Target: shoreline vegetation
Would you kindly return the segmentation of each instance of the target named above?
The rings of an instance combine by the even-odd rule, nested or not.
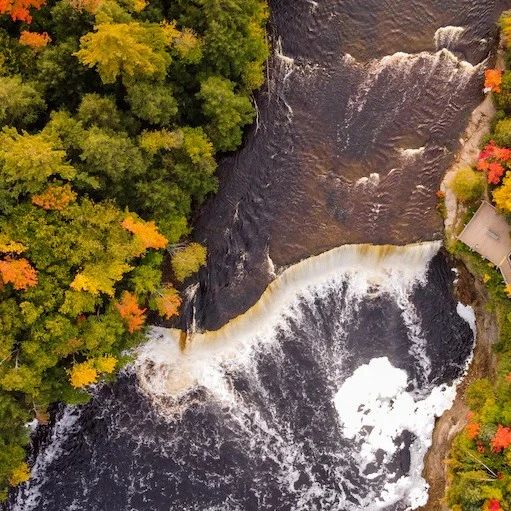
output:
[[[449,509],[456,511],[511,511],[511,287],[506,285],[499,270],[460,242],[457,237],[476,211],[482,200],[490,200],[511,224],[511,70],[511,12],[505,12],[500,19],[501,35],[502,40],[496,67],[485,72],[485,91],[491,93],[474,112],[465,136],[464,144],[455,164],[445,178],[439,196],[439,209],[445,217],[445,245],[448,252],[462,263],[456,291],[461,302],[474,306],[477,319],[477,340],[473,359],[466,378],[460,387],[453,408],[437,421],[432,448],[428,454],[425,465],[425,475],[431,486],[430,501],[424,510]]]
[[[189,241],[191,217],[206,197],[217,190],[216,155],[235,150],[241,144],[244,127],[252,122],[256,114],[250,94],[262,85],[268,51],[266,35],[268,12],[266,0],[177,0],[169,4],[160,0],[0,0],[0,500],[7,499],[9,488],[24,483],[31,475],[25,459],[31,425],[48,423],[48,407],[57,402],[80,404],[89,400],[88,388],[99,381],[110,381],[129,358],[125,353],[142,341],[148,318],[177,316],[181,302],[179,290],[185,280],[206,262],[206,247]]]

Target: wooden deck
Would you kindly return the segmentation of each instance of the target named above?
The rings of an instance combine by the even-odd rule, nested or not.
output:
[[[500,269],[506,283],[511,285],[511,262],[509,257],[511,252],[510,224],[502,217],[490,203],[483,201],[477,212],[466,226],[458,238],[461,241],[485,258],[493,263]]]

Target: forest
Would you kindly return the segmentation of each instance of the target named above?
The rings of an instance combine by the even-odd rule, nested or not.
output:
[[[449,483],[447,502],[452,511],[507,511],[511,509],[511,299],[511,286],[506,286],[499,270],[458,241],[447,247],[451,252],[461,257],[472,273],[484,283],[488,292],[487,306],[497,319],[499,334],[498,342],[494,347],[497,357],[496,375],[477,380],[468,387],[465,398],[470,409],[465,430],[455,438],[448,461]],[[475,168],[461,168],[450,182],[450,186],[460,202],[464,204],[466,213],[463,224],[467,223],[476,210],[483,198],[490,200],[511,224],[511,71],[507,70],[488,69],[485,76],[485,90],[492,93],[497,112],[490,135],[485,139]],[[500,22],[505,54],[506,69],[511,69],[511,12],[503,15]]]
[[[192,217],[206,197],[217,189],[216,167],[219,154],[235,150],[242,142],[243,130],[255,117],[251,93],[262,85],[268,52],[266,35],[267,7],[264,0],[0,0],[0,499],[6,499],[10,488],[30,478],[30,466],[25,462],[31,423],[46,424],[53,402],[85,403],[92,385],[111,380],[129,359],[129,349],[142,341],[149,313],[168,320],[179,313],[181,284],[206,262],[207,248],[190,239]]]

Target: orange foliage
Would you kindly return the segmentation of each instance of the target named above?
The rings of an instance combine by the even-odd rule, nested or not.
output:
[[[172,287],[169,287],[164,289],[160,296],[155,299],[155,303],[158,310],[162,317],[169,319],[177,314],[182,301],[176,289]]]
[[[0,0],[0,14],[5,14],[9,15],[13,21],[19,20],[30,24],[32,20],[29,9],[32,7],[39,10],[45,2],[45,0]]]
[[[34,195],[32,198],[32,203],[47,210],[56,210],[60,211],[76,200],[76,193],[72,190],[70,185],[68,184],[62,186],[49,186],[45,191],[38,195]]]
[[[472,440],[478,436],[480,431],[480,424],[471,422],[466,427],[466,433],[468,438]]]
[[[5,259],[0,261],[0,274],[4,283],[11,283],[16,290],[23,290],[35,286],[38,282],[36,270],[33,268],[28,260],[23,258],[19,259],[13,259],[8,257]]]
[[[141,330],[142,327],[145,321],[145,317],[144,313],[146,309],[141,309],[139,306],[135,295],[129,292],[124,292],[119,303],[116,304],[119,313],[124,320],[130,333]]]
[[[20,35],[19,42],[22,45],[28,46],[34,49],[39,49],[45,47],[51,40],[50,36],[45,32],[41,33],[25,31],[22,31]]]
[[[501,93],[502,75],[502,71],[497,69],[487,69],[485,72],[485,82],[484,84],[485,90],[490,91],[497,93]]]
[[[148,248],[158,249],[165,248],[168,243],[167,239],[159,232],[155,223],[151,221],[149,223],[142,220],[138,220],[131,216],[128,216],[121,224],[123,228],[134,234],[136,239],[140,242],[144,250]]]
[[[502,176],[504,175],[505,171],[504,167],[499,163],[493,162],[489,163],[487,173],[487,179],[489,183],[494,184],[499,184]]]
[[[506,449],[511,443],[511,429],[507,427],[503,427],[502,425],[499,425],[496,433],[492,440],[491,445],[493,452],[499,452],[503,449]]]

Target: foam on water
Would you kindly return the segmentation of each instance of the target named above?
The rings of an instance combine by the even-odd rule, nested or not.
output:
[[[354,372],[342,385],[333,400],[339,413],[343,434],[352,440],[358,454],[361,470],[364,471],[369,464],[376,463],[378,453],[384,453],[384,463],[392,459],[398,448],[397,440],[405,430],[414,434],[416,438],[411,448],[412,459],[408,475],[401,477],[398,481],[386,484],[379,501],[368,503],[368,510],[383,509],[398,502],[406,503],[412,510],[427,503],[428,495],[428,485],[421,475],[423,467],[423,458],[430,445],[435,419],[451,406],[455,396],[456,385],[435,387],[426,398],[419,398],[416,392],[406,390],[409,382],[406,372],[393,366],[387,358],[377,358],[358,368]]]
[[[476,334],[476,320],[475,313],[472,307],[468,305],[465,305],[458,301],[457,308],[457,312],[470,326],[475,338]]]
[[[26,483],[21,487],[28,486],[28,491],[19,493],[12,507],[12,511],[31,511],[37,509],[41,499],[40,487],[45,481],[44,473],[47,466],[62,454],[62,447],[66,440],[71,429],[77,422],[80,416],[80,408],[69,406],[64,408],[62,412],[56,421],[47,444],[41,453],[36,459],[31,469],[31,479],[29,483]]]
[[[444,26],[437,29],[435,33],[434,38],[435,45],[437,50],[441,50],[443,48],[451,49],[458,42],[465,31],[465,27],[459,26]]]

